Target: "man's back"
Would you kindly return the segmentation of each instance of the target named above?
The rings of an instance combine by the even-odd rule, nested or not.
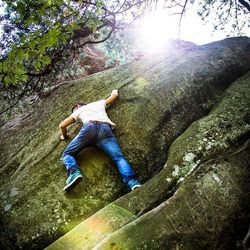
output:
[[[70,117],[74,118],[75,121],[79,121],[79,120],[84,124],[89,121],[97,121],[101,122],[108,123],[113,127],[115,127],[115,123],[112,122],[108,117],[105,109],[106,107],[106,100],[99,100],[80,107],[71,114]]]

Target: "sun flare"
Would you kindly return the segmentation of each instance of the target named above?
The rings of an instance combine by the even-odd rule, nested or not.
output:
[[[174,20],[169,16],[165,14],[160,12],[156,12],[156,13],[147,16],[144,20],[140,27],[140,31],[143,43],[143,44],[148,51],[153,52],[161,50],[166,44],[168,40],[172,39],[177,37],[178,33],[178,27],[176,27]]]

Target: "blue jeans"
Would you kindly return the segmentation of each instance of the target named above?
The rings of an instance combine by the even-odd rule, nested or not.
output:
[[[76,137],[71,141],[64,151],[61,158],[69,174],[74,171],[79,169],[75,157],[82,150],[87,147],[91,147],[95,146],[103,150],[107,155],[111,157],[111,159],[117,166],[120,174],[124,183],[128,185],[131,180],[136,179],[136,175],[121,151],[121,149],[109,124],[90,122],[86,122],[82,127],[80,131]]]

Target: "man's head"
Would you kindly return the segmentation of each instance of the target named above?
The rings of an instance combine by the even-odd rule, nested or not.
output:
[[[71,108],[72,113],[78,109],[79,108],[87,104],[88,103],[80,102],[82,103],[77,103],[73,105],[72,110]]]

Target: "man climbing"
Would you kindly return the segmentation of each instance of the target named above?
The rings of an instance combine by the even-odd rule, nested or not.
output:
[[[82,180],[82,176],[78,167],[75,157],[80,151],[87,147],[95,146],[103,150],[112,160],[117,166],[120,174],[124,183],[132,190],[141,186],[133,170],[124,156],[112,130],[116,126],[108,117],[105,109],[107,105],[112,104],[118,97],[118,90],[114,89],[111,94],[107,99],[93,102],[88,104],[82,103],[75,104],[72,109],[72,113],[70,116],[60,123],[59,127],[61,132],[61,140],[65,140],[68,139],[67,131],[66,127],[80,120],[83,124],[78,134],[69,144],[64,151],[61,158],[67,170],[68,174],[64,191],[68,191],[72,189]]]

